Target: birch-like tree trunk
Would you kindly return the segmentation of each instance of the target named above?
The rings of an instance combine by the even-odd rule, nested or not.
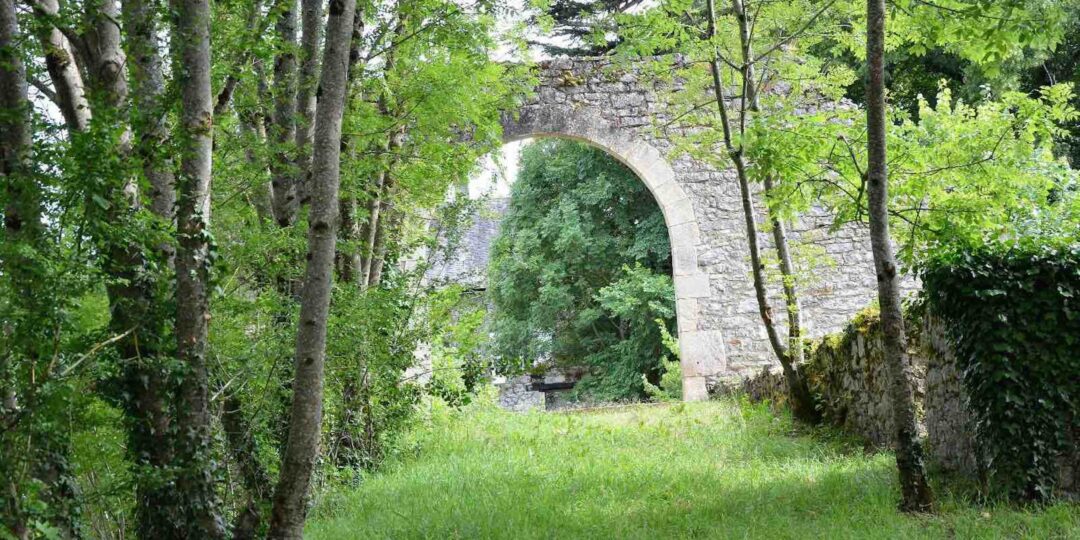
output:
[[[290,150],[295,141],[297,126],[296,120],[297,110],[297,62],[294,50],[297,40],[297,0],[281,0],[275,7],[278,17],[274,27],[283,48],[276,58],[274,68],[274,104],[271,135],[275,144],[274,157],[271,161],[274,215],[278,224],[283,227],[291,226],[295,222],[298,206],[294,164]]]
[[[14,0],[0,0],[0,183],[5,191],[6,201],[4,208],[4,241],[13,246],[33,235],[38,222],[36,199],[24,173],[31,142],[31,137],[25,68],[17,46],[19,35]],[[0,455],[0,471],[4,477],[0,482],[0,514],[7,516],[0,533],[5,532],[18,539],[30,538],[31,531],[23,511],[23,503],[13,455]],[[4,353],[0,358],[0,422],[11,426],[13,417],[18,414],[18,398],[14,381],[7,380],[9,355]],[[6,261],[2,271],[6,274],[18,272],[23,260]],[[11,329],[6,321],[0,332],[11,333]],[[11,449],[0,446],[0,452],[7,452]],[[14,281],[19,277],[15,274],[9,277]]]
[[[90,126],[91,110],[86,98],[83,77],[76,60],[74,47],[58,28],[45,22],[59,15],[59,0],[40,0],[32,5],[34,12],[39,21],[37,34],[44,53],[45,63],[56,94],[56,102],[69,129],[74,132],[84,131]]]
[[[350,37],[353,28],[356,0],[330,0],[325,46],[320,83],[320,98],[317,105],[312,165],[312,194],[310,206],[307,262],[301,300],[289,434],[273,505],[269,537],[277,539],[302,539],[311,476],[317,456],[321,432],[326,334],[334,263],[337,230],[342,122],[346,95]]]
[[[302,3],[301,10],[302,33],[301,38],[301,53],[297,97],[298,116],[295,134],[297,179],[297,193],[299,205],[308,202],[310,194],[310,177],[314,128],[314,119],[316,111],[316,92],[318,83],[319,47],[322,27],[321,22],[321,3],[307,1]]]
[[[131,115],[135,139],[135,151],[142,163],[144,173],[151,188],[150,199],[152,212],[168,222],[172,222],[175,214],[176,194],[172,160],[162,150],[169,135],[165,120],[164,96],[166,89],[162,58],[157,42],[159,32],[156,17],[157,6],[152,0],[123,0],[123,16],[134,106]]]
[[[175,0],[176,24],[173,34],[178,54],[174,66],[181,97],[180,129],[177,135],[181,143],[177,230],[179,238],[176,259],[177,290],[176,295],[176,323],[177,355],[186,368],[180,389],[180,400],[177,423],[177,456],[180,469],[176,494],[182,501],[187,538],[225,538],[226,532],[215,487],[214,462],[212,456],[211,412],[209,407],[207,357],[210,310],[209,302],[210,248],[209,233],[212,160],[213,98],[211,91],[210,19],[211,15],[209,0]]]
[[[900,297],[899,276],[889,231],[887,161],[884,50],[885,43],[885,0],[867,0],[867,52],[868,74],[866,90],[868,159],[867,172],[870,231],[884,338],[885,365],[889,378],[889,397],[891,401],[896,439],[896,457],[902,495],[901,510],[908,512],[926,512],[932,510],[933,496],[926,475],[921,444],[918,438],[912,382],[913,376],[909,357]]]

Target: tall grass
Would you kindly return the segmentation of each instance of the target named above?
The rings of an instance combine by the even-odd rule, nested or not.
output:
[[[472,410],[452,418],[435,421],[416,433],[416,456],[401,458],[357,487],[325,498],[314,511],[307,533],[310,539],[502,538],[511,539],[822,538],[1080,538],[1080,506],[1065,503],[1034,509],[973,505],[945,492],[938,515],[909,517],[895,511],[898,496],[893,458],[887,453],[868,454],[841,438],[796,432],[789,418],[776,416],[764,407],[728,402],[626,408],[569,414],[542,413],[514,414],[488,408]]]

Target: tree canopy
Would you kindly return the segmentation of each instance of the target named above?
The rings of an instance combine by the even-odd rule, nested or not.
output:
[[[519,174],[512,188],[510,204],[493,249],[489,287],[494,305],[493,324],[495,354],[504,370],[530,371],[537,365],[590,366],[590,374],[581,384],[581,390],[596,399],[626,399],[644,396],[642,374],[657,382],[664,350],[658,323],[671,331],[674,323],[674,296],[671,279],[671,254],[663,215],[646,186],[634,173],[599,149],[567,140],[540,140],[523,149]]]

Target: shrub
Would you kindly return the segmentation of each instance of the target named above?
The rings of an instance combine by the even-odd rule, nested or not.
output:
[[[660,359],[663,371],[658,385],[651,384],[645,375],[642,375],[643,384],[647,395],[654,401],[682,401],[682,375],[678,339],[669,332],[663,320],[657,318],[656,323],[661,333],[661,339],[664,346],[672,356],[672,361],[666,355]]]

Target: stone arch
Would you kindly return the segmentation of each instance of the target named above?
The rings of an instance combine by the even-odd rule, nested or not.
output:
[[[515,114],[506,114],[503,118],[503,141],[508,142],[535,137],[555,137],[577,140],[601,149],[631,169],[648,188],[660,207],[667,227],[672,253],[673,278],[676,295],[676,318],[680,341],[684,401],[707,400],[708,352],[702,347],[687,346],[698,332],[696,316],[698,299],[709,297],[709,276],[699,267],[697,250],[700,230],[691,201],[677,181],[675,172],[660,151],[628,129],[616,127],[602,117],[600,111],[590,107],[562,105],[547,105],[522,109]]]

